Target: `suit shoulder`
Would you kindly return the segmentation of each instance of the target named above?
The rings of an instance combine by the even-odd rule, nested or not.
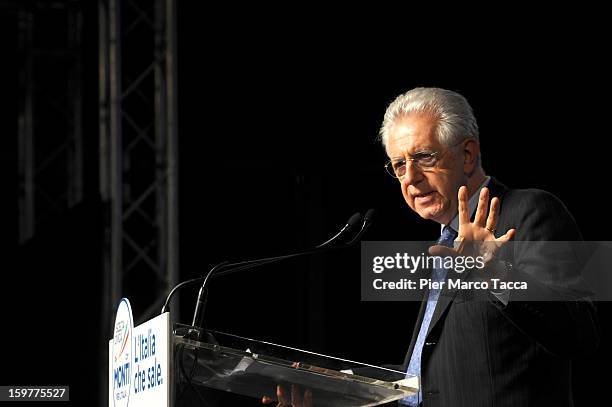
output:
[[[515,190],[508,190],[502,199],[502,211],[506,213],[509,221],[519,232],[518,238],[524,240],[532,240],[533,229],[547,232],[541,238],[545,240],[581,240],[579,231],[572,215],[562,201],[552,193],[538,189],[517,189]],[[529,231],[528,236],[520,232],[522,228],[524,232]]]
[[[544,190],[532,188],[533,189],[510,189],[505,193],[504,198],[505,202],[510,202],[516,204],[522,203],[524,205],[528,206],[541,205],[554,206],[567,212],[567,209],[561,200],[553,194]]]

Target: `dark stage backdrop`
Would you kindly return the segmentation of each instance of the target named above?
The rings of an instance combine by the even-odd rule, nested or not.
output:
[[[610,221],[607,193],[609,172],[605,122],[608,108],[602,95],[609,91],[608,68],[596,51],[562,39],[558,42],[504,39],[492,47],[475,47],[451,38],[422,47],[389,33],[396,41],[391,45],[370,25],[345,28],[341,19],[323,17],[323,22],[269,21],[224,15],[225,24],[213,24],[220,17],[197,2],[182,1],[178,8],[180,195],[180,267],[182,280],[201,275],[219,261],[248,259],[286,253],[320,243],[336,232],[354,212],[375,208],[378,215],[365,240],[411,240],[436,239],[439,228],[416,217],[404,203],[397,183],[384,173],[385,154],[376,139],[385,106],[399,94],[415,86],[438,86],[458,91],[470,101],[479,120],[484,169],[512,188],[542,188],[560,197],[574,215],[587,240],[609,240]],[[205,319],[208,327],[374,364],[399,363],[406,352],[418,308],[416,303],[361,302],[359,287],[359,248],[335,254],[309,258],[213,281]],[[53,231],[24,248],[16,248],[18,260],[5,285],[3,323],[19,333],[20,343],[34,347],[42,336],[69,353],[49,356],[53,374],[70,383],[84,400],[96,394],[97,374],[95,370],[99,305],[103,213],[96,190],[97,171],[93,164],[86,178],[93,182],[82,208],[53,223]],[[609,304],[601,304],[603,339],[598,354],[576,363],[576,405],[592,405],[603,394],[612,335],[605,321],[611,316]],[[88,152],[94,163],[97,151],[95,36],[95,8],[88,9],[90,64],[85,76]],[[15,354],[3,351],[15,371],[2,373],[2,384],[49,383],[48,369],[34,368],[42,362],[32,356],[23,361]],[[190,322],[197,291],[186,289],[181,296],[181,322]],[[69,339],[73,332],[88,332],[87,340]],[[57,311],[69,309],[63,321],[52,322]],[[33,275],[41,281],[34,289],[25,288]]]
[[[605,228],[611,224],[603,200],[608,161],[595,151],[601,142],[606,107],[599,103],[604,76],[599,59],[584,55],[581,64],[568,64],[562,47],[538,55],[538,49],[524,51],[510,47],[491,54],[470,50],[445,54],[418,49],[408,44],[387,49],[366,35],[341,35],[313,40],[307,31],[287,42],[281,32],[263,27],[246,35],[232,36],[231,29],[206,30],[196,35],[191,29],[197,20],[183,8],[180,68],[181,178],[181,269],[185,279],[203,272],[217,262],[228,259],[242,259],[282,253],[318,243],[338,229],[352,213],[374,207],[379,215],[365,239],[376,240],[436,239],[439,228],[416,217],[403,202],[398,185],[383,172],[384,154],[375,138],[386,106],[396,95],[416,86],[438,86],[458,91],[468,98],[479,121],[484,166],[487,172],[513,188],[543,188],[560,197],[574,215],[587,240],[609,239]],[[206,323],[219,329],[376,364],[402,361],[409,342],[419,304],[359,302],[359,249],[332,256],[324,256],[218,280],[211,286]],[[598,399],[608,354],[609,332],[604,322],[604,345],[594,358],[576,363],[576,400],[581,404]],[[190,320],[195,293],[182,296],[183,319]],[[610,314],[606,303],[601,310],[604,321]]]

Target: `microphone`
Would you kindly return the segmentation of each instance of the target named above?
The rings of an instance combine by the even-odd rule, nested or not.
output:
[[[370,225],[374,217],[375,211],[373,208],[369,208],[364,217],[364,226],[366,223]]]
[[[331,246],[332,243],[339,241],[353,229],[359,221],[361,217],[360,213],[356,213],[348,220],[346,225],[342,228],[340,232],[325,242],[310,249],[282,256],[273,257],[230,264],[225,264],[221,269],[215,270],[214,278],[220,277],[260,265],[305,255],[309,255],[334,249],[341,249],[349,247],[353,245],[359,241],[361,237],[370,226],[374,215],[374,209],[369,209],[364,217],[361,229],[354,238],[340,246]],[[228,270],[224,269],[231,268]]]
[[[374,217],[375,211],[372,207],[366,213],[363,219],[363,222],[360,230],[359,231],[352,240],[347,243],[348,245],[352,245],[361,239],[361,238],[370,226],[372,222]]]
[[[359,211],[351,216],[344,227],[335,235],[323,243],[319,244],[316,248],[323,248],[332,244],[342,236],[348,234],[357,224],[361,218]],[[369,210],[366,214],[366,217],[370,212]]]
[[[228,264],[224,263],[218,264],[209,271],[206,276],[199,291],[192,322],[192,326],[203,327],[203,320],[206,298],[206,290],[209,279],[216,273],[215,277],[219,277],[225,275],[257,267],[266,264],[301,256],[310,255],[327,251],[336,248],[348,247],[347,245],[334,247],[332,244],[339,240],[353,230],[361,219],[361,213],[354,213],[349,219],[342,229],[335,235],[323,243],[318,245],[313,248],[286,255],[272,257]]]
[[[360,230],[354,238],[340,246],[332,246],[332,244],[340,240],[353,230],[361,218],[359,213],[354,214],[347,222],[341,231],[325,242],[312,249],[309,249],[295,253],[282,256],[239,262],[230,264],[226,261],[220,263],[215,266],[204,276],[187,280],[176,285],[169,293],[161,310],[162,314],[168,311],[170,302],[175,293],[180,289],[186,286],[201,282],[203,283],[199,293],[193,320],[193,326],[203,326],[203,316],[205,307],[206,285],[210,277],[219,277],[236,272],[252,268],[269,263],[286,259],[329,251],[339,249],[347,248],[355,244],[365,232],[370,225],[373,217],[374,210],[370,209],[366,213]]]

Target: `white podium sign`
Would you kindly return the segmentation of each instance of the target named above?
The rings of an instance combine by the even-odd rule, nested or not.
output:
[[[123,299],[118,310],[114,334],[114,338],[109,341],[109,407],[170,407],[170,383],[171,343],[170,334],[171,330],[169,314],[165,313],[132,329],[126,321],[131,321],[131,309],[127,300]],[[129,319],[126,318],[126,309],[129,313]]]

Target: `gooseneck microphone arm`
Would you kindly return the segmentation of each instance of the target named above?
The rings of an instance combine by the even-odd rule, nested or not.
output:
[[[214,275],[218,277],[253,268],[266,264],[277,262],[297,257],[309,255],[326,251],[335,248],[331,245],[353,230],[359,222],[361,218],[361,213],[356,213],[349,218],[345,225],[336,235],[314,248],[287,255],[271,257],[267,258],[221,265],[216,266],[208,272],[203,282],[199,292],[195,307],[192,326],[203,327],[203,321],[206,298],[206,289],[209,279]]]
[[[208,280],[217,270],[222,269],[228,262],[224,262],[218,264],[211,269],[206,275],[204,279],[201,287],[199,291],[193,318],[192,326],[195,326],[196,321],[203,321],[203,316],[205,307],[205,303],[207,298],[206,291],[206,287]]]
[[[360,231],[347,243],[337,246],[332,246],[333,243],[339,241],[352,231],[359,222],[361,218],[359,213],[354,214],[347,222],[345,226],[336,235],[314,248],[295,253],[282,256],[232,263],[225,261],[216,265],[204,276],[184,281],[175,286],[168,295],[164,305],[162,308],[161,313],[168,311],[170,302],[173,296],[180,288],[202,282],[202,286],[199,292],[192,325],[197,326],[202,326],[203,316],[205,307],[206,289],[208,283],[211,278],[221,277],[230,274],[253,268],[270,263],[292,258],[320,253],[328,251],[346,248],[352,246],[358,241],[368,228],[371,222],[373,214],[373,209],[366,211]]]
[[[316,248],[317,249],[323,248],[329,246],[340,238],[340,237],[345,235],[354,228],[356,224],[360,221],[361,217],[360,213],[358,212],[353,215],[349,219],[343,228],[335,235],[323,243],[319,244]]]
[[[274,262],[306,255],[309,255],[324,252],[329,249],[343,248],[347,245],[335,246],[331,245],[336,242],[353,230],[360,220],[362,216],[358,213],[355,213],[347,222],[345,226],[335,235],[323,243],[318,245],[313,248],[290,254],[234,263],[229,264],[225,264],[220,268],[214,270],[214,278],[220,277],[257,266],[263,265]]]

